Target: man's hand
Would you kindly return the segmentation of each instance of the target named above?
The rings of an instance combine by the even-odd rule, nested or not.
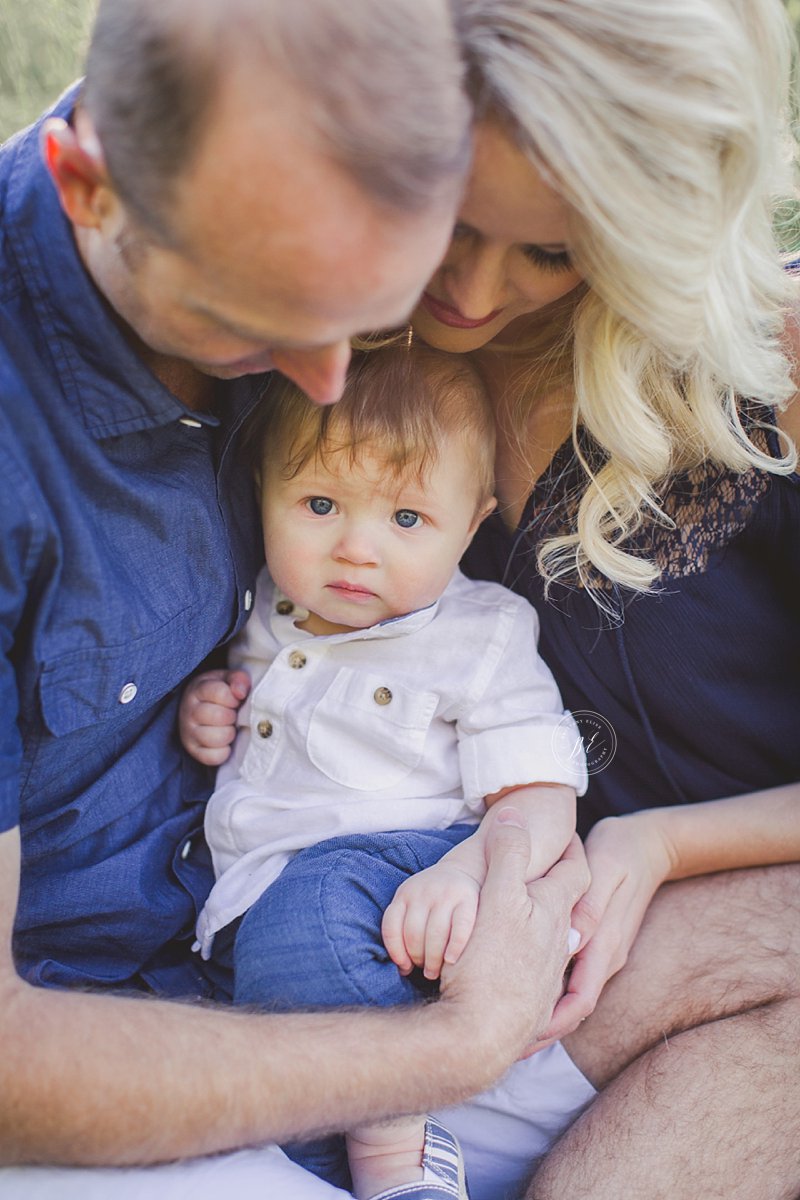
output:
[[[486,844],[488,870],[479,898],[477,919],[471,938],[456,964],[442,966],[440,1004],[458,1003],[460,1007],[471,1006],[475,1020],[501,1046],[514,1048],[517,1055],[543,1035],[563,986],[563,977],[569,957],[569,934],[572,911],[589,886],[589,870],[579,838],[574,837],[560,860],[540,878],[526,884],[530,843],[521,813],[503,806],[489,831]]]
[[[382,933],[385,946],[402,975],[408,975],[414,966],[422,968],[426,979],[438,979],[444,962],[451,964],[457,962],[471,935],[477,914],[480,882],[465,870],[445,859],[401,883],[383,918]]]
[[[238,710],[250,690],[250,678],[244,670],[212,670],[199,675],[189,682],[182,696],[179,714],[179,730],[182,743],[187,752],[204,765],[219,766],[227,760],[236,734],[236,718]]]

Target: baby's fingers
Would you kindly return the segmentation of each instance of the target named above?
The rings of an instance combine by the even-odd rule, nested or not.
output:
[[[225,763],[229,759],[231,751],[229,746],[214,748],[208,747],[197,742],[195,744],[186,744],[186,749],[197,761],[206,766],[213,767],[218,767]]]
[[[476,895],[460,902],[453,911],[449,938],[444,955],[444,961],[451,965],[457,962],[468,942],[473,930],[477,914],[478,899]]]
[[[428,912],[425,926],[423,972],[426,979],[434,980],[440,977],[445,952],[452,936],[453,910],[449,905],[433,906]]]
[[[241,703],[247,696],[250,690],[251,683],[250,678],[247,672],[241,669],[232,669],[227,674],[227,680],[232,696],[237,704]]]
[[[413,965],[421,968],[425,967],[426,955],[426,941],[429,913],[429,905],[423,902],[410,899],[405,901],[405,909],[403,925],[403,939],[408,954]]]
[[[410,973],[414,965],[407,950],[404,938],[404,927],[406,911],[406,905],[402,900],[395,898],[385,910],[382,921],[381,930],[384,945],[390,957],[397,967],[401,974],[406,975]]]
[[[198,707],[207,708],[218,707],[229,710],[237,710],[241,703],[243,697],[238,694],[241,690],[241,678],[244,672],[236,672],[237,682],[237,690],[233,688],[226,675],[212,676],[210,673],[198,681],[194,688],[194,699]]]
[[[198,726],[213,728],[219,728],[234,729],[237,715],[237,708],[214,702],[198,701],[190,713],[190,719]]]

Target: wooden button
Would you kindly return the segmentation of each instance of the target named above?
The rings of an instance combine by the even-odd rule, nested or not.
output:
[[[392,700],[393,697],[390,689],[382,686],[376,689],[373,697],[376,703],[382,706],[388,705]]]
[[[282,599],[276,603],[276,612],[280,615],[290,615],[294,610],[294,604],[290,600]]]
[[[273,724],[268,720],[264,719],[257,723],[257,731],[260,737],[265,739],[270,737],[273,731]]]

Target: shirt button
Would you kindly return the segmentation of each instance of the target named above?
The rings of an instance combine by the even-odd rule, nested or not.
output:
[[[264,719],[257,723],[257,731],[260,737],[265,739],[270,737],[273,731],[273,724],[268,720]]]
[[[387,705],[391,702],[393,697],[390,689],[382,686],[376,689],[373,695],[375,702],[379,705],[383,706]]]
[[[301,669],[306,665],[307,659],[304,653],[298,650],[294,650],[290,654],[288,658],[289,665],[294,669]]]
[[[179,419],[179,423],[185,426],[192,428],[202,428],[202,422],[192,418],[185,417]]]
[[[191,838],[185,842],[180,852],[180,858],[184,861],[188,858],[192,848],[192,843]]]
[[[290,615],[294,610],[294,604],[289,600],[284,599],[277,602],[276,607],[276,612],[280,615]]]
[[[251,610],[253,602],[253,592],[248,588],[245,592],[243,600],[245,611],[249,612]]]
[[[119,694],[118,699],[119,703],[124,705],[130,703],[134,699],[137,694],[138,688],[133,682],[129,682],[124,685]]]

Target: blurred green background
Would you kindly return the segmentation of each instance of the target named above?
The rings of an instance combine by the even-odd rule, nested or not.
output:
[[[81,65],[97,0],[0,0],[0,141],[35,118],[81,71]],[[800,0],[785,0],[796,27],[800,22]]]
[[[0,0],[0,141],[35,118],[50,102],[56,99],[65,86],[79,75],[97,0]]]
[[[0,0],[0,141],[35,118],[79,74],[97,0]],[[800,24],[800,0],[786,0],[787,7],[796,25]]]
[[[82,64],[97,0],[0,0],[0,142],[31,121],[60,94],[65,87],[81,74]],[[777,217],[783,244],[788,249],[800,248],[800,213],[797,200],[783,203]],[[800,30],[800,0],[784,0],[796,27]]]

